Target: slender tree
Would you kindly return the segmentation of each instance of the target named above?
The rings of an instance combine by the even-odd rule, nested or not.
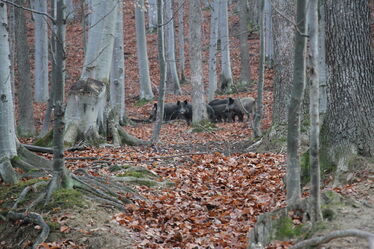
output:
[[[17,93],[19,107],[18,116],[19,117],[17,131],[19,136],[30,136],[34,135],[36,131],[35,129],[33,113],[33,104],[29,104],[33,102],[32,87],[30,67],[29,50],[29,46],[27,42],[27,38],[26,23],[24,14],[23,10],[19,8],[15,8],[14,12],[15,16],[15,30],[16,40],[15,38],[16,46],[16,53],[19,76],[19,82],[17,90],[18,94]],[[21,6],[25,5],[23,0],[17,0],[16,3]]]
[[[272,6],[270,0],[265,0],[264,13],[265,19],[264,23],[265,43],[265,56],[267,63],[267,64],[271,65],[272,64],[273,56],[273,38],[272,19]]]
[[[140,81],[140,99],[144,99],[149,100],[153,99],[154,95],[153,95],[149,73],[148,59],[146,39],[145,31],[144,10],[145,9],[144,4],[144,0],[137,0],[137,3],[135,5],[135,12],[136,34],[137,53],[138,61],[138,65]]]
[[[167,74],[167,92],[177,94],[181,94],[181,90],[180,85],[176,64],[175,49],[175,42],[174,25],[173,6],[171,0],[167,0],[165,3],[165,37],[166,35],[165,42],[166,52]]]
[[[220,3],[219,7],[220,11],[219,16],[219,36],[222,54],[221,58],[222,62],[222,71],[221,75],[220,86],[221,90],[227,91],[231,91],[232,81],[231,61],[230,56],[230,44],[229,39],[228,16],[228,1],[224,0],[218,0]]]
[[[157,0],[157,12],[158,24],[157,28],[158,50],[158,54],[160,66],[160,82],[159,89],[158,106],[156,120],[154,127],[151,141],[154,143],[158,142],[160,134],[164,113],[164,101],[166,82],[166,76],[167,66],[165,56],[164,35],[163,14],[163,0]]]
[[[210,101],[214,99],[216,90],[217,90],[217,76],[216,61],[217,43],[218,39],[219,11],[219,0],[213,0],[211,9],[210,32],[209,54],[209,79],[208,96],[208,100]]]
[[[325,37],[326,33],[325,10],[324,0],[319,0],[319,33],[318,31],[319,37],[318,43],[319,45],[319,54],[318,58],[319,62],[318,64],[319,80],[320,87],[319,96],[320,102],[319,107],[319,109],[321,116],[322,119],[327,110],[327,95],[326,91],[327,87],[327,78],[326,55]]]
[[[115,31],[115,36],[113,52],[112,66],[110,76],[110,103],[111,107],[119,116],[119,121],[124,122],[126,118],[125,113],[125,75],[124,52],[124,39],[123,16],[123,4],[121,0],[117,9],[117,15]]]
[[[241,59],[240,68],[240,82],[249,84],[250,80],[250,71],[249,56],[248,35],[248,15],[247,0],[241,0],[239,1],[240,7],[239,14],[240,18],[239,22],[240,26],[240,36],[239,34],[240,42],[240,55]]]
[[[319,112],[319,70],[319,47],[318,42],[319,38],[318,23],[318,0],[310,0],[310,8],[308,12],[309,22],[310,50],[310,58],[311,62],[310,75],[310,81],[311,83],[309,91],[310,95],[310,118],[311,122],[310,133],[310,164],[311,186],[312,210],[311,221],[316,222],[322,219],[320,192],[320,176],[319,153],[319,137],[320,133]]]
[[[293,84],[290,103],[288,109],[288,124],[287,147],[287,203],[292,204],[301,198],[300,179],[300,169],[298,151],[300,140],[300,127],[301,105],[303,101],[303,97],[305,88],[306,75],[306,68],[305,64],[306,60],[306,40],[305,31],[307,30],[306,23],[306,4],[307,0],[297,0],[296,5],[296,19],[295,42],[294,65]]]
[[[201,4],[200,0],[193,0],[195,1],[190,1],[189,12],[190,21],[189,25],[190,31],[189,29],[190,38],[189,36],[190,60],[191,78],[192,88],[192,106],[193,114],[192,119],[193,125],[199,125],[203,120],[207,120],[207,112],[206,105],[204,97],[204,86],[202,80],[202,72],[201,49],[201,45],[202,39],[201,35],[202,15]]]
[[[157,0],[148,0],[148,28],[152,31],[156,29],[157,29],[157,23],[158,19],[157,12],[158,12],[157,7]]]
[[[35,95],[34,97],[36,102],[47,102],[49,93],[48,88],[48,28],[45,15],[34,14],[35,24],[35,79]],[[33,8],[38,11],[45,13],[47,13],[47,1],[43,0],[32,0]]]
[[[254,118],[253,125],[253,129],[254,137],[257,138],[261,136],[262,134],[261,127],[261,123],[263,111],[263,89],[264,85],[265,63],[265,18],[266,18],[264,9],[265,7],[265,3],[263,3],[267,0],[262,0],[261,7],[261,11],[260,34],[260,51],[259,74],[259,78],[257,86],[257,95],[256,106],[257,106]]]
[[[184,35],[184,8],[185,0],[178,0],[178,9],[179,7],[178,16],[178,31],[179,51],[179,68],[180,82],[182,83],[186,81],[185,70],[185,55],[184,50],[185,46]]]

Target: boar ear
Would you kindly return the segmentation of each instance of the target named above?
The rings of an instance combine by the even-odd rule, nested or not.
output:
[[[181,103],[178,99],[177,104],[178,107],[179,105],[180,107]]]
[[[154,103],[154,108],[157,108],[157,103]]]
[[[229,104],[233,104],[234,103],[234,99],[230,97],[229,98]]]
[[[184,104],[186,104],[187,106],[188,102],[187,99],[186,101],[185,99]]]

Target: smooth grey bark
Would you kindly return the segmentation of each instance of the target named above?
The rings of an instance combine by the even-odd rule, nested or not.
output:
[[[241,60],[240,67],[240,82],[249,83],[250,81],[250,66],[249,62],[250,58],[249,56],[248,35],[248,14],[249,14],[247,6],[247,0],[240,0],[239,3],[239,12],[240,36],[239,34],[240,42],[240,56]]]
[[[0,124],[0,159],[5,157],[10,158],[16,155],[15,127],[14,116],[13,97],[11,91],[11,85],[10,76],[11,72],[9,39],[8,35],[7,26],[8,25],[7,18],[7,9],[6,4],[0,2],[0,59],[1,57],[0,64],[0,117],[1,115]]]
[[[293,75],[294,55],[294,38],[295,40],[294,26],[289,21],[279,14],[279,12],[281,13],[293,21],[295,14],[295,5],[293,0],[272,0],[273,8],[272,16],[273,20],[274,54],[274,66],[275,74],[273,92],[273,99],[272,124],[275,125],[287,125],[287,106],[289,105]]]
[[[249,8],[248,7],[249,13],[249,21],[251,25],[255,26],[259,25],[260,21],[260,1],[256,0],[248,0],[248,4]]]
[[[177,94],[181,94],[180,84],[176,65],[175,48],[175,42],[174,25],[174,21],[172,1],[168,0],[169,1],[165,1],[165,37],[166,35],[165,42],[166,52],[167,74],[167,79],[166,84],[167,88],[167,92]]]
[[[16,40],[15,38],[16,46],[16,53],[18,69],[19,82],[17,91],[17,95],[19,107],[18,116],[18,122],[17,131],[19,136],[24,137],[31,136],[35,135],[36,130],[35,129],[33,113],[33,106],[32,85],[30,67],[29,50],[29,46],[27,42],[27,31],[25,18],[23,10],[19,8],[15,8],[14,12],[15,16],[15,30]],[[24,6],[25,1],[21,0],[16,0],[15,3],[19,5]]]
[[[34,98],[36,102],[47,102],[49,96],[48,83],[48,29],[46,17],[42,15],[33,13],[33,15],[35,22],[35,30],[34,34],[35,40],[35,85],[34,91],[35,93]],[[32,0],[33,8],[38,11],[45,13],[47,13],[47,1],[43,0]]]
[[[326,35],[325,26],[326,26],[325,19],[325,10],[324,1],[326,0],[319,0],[319,38],[318,42],[319,46],[319,58],[318,56],[319,61],[318,65],[319,77],[320,90],[319,91],[319,105],[320,113],[322,116],[326,113],[327,109],[327,95],[326,91],[327,85],[327,77],[326,58],[325,33]]]
[[[255,138],[262,136],[261,126],[261,122],[263,113],[263,89],[264,85],[265,63],[265,24],[266,20],[265,11],[265,1],[267,0],[261,0],[261,10],[260,33],[260,50],[259,73],[259,79],[257,85],[257,92],[256,109],[254,117],[253,126],[253,134]]]
[[[222,67],[221,78],[219,84],[221,90],[226,91],[231,91],[232,83],[233,79],[232,78],[231,64],[230,53],[230,47],[228,21],[228,2],[225,0],[218,0],[220,5],[219,10],[219,36],[221,48],[221,63]]]
[[[178,0],[178,9],[179,7],[178,16],[178,31],[179,51],[179,60],[178,58],[179,64],[179,70],[180,82],[182,83],[186,81],[185,70],[185,55],[184,50],[185,46],[184,33],[184,8],[185,0]]]
[[[11,69],[11,80],[12,92],[14,96],[15,90],[15,70],[16,60],[15,41],[15,22],[16,24],[15,15],[15,7],[13,6],[8,6],[8,11],[9,13],[8,18],[8,22],[9,32],[8,30],[9,38],[10,53]]]
[[[152,90],[150,77],[149,73],[149,69],[146,38],[145,30],[144,11],[145,7],[144,6],[144,0],[137,0],[135,7],[135,14],[136,34],[137,54],[140,85],[140,99],[144,99],[149,100],[153,99],[154,96]]]
[[[124,52],[124,47],[123,10],[123,5],[120,1],[117,10],[117,15],[115,31],[115,36],[113,52],[113,56],[111,72],[110,77],[110,100],[111,108],[115,110],[118,113],[120,122],[124,122],[126,118],[125,107],[125,75]]]
[[[55,58],[55,74],[54,91],[54,115],[53,138],[53,176],[48,186],[46,197],[46,203],[48,203],[54,191],[62,187],[67,188],[72,187],[73,183],[69,170],[65,167],[64,154],[64,141],[63,137],[64,131],[64,114],[65,110],[64,105],[64,87],[65,83],[64,70],[64,57],[65,31],[64,0],[57,0],[57,4],[56,8],[57,12],[56,21],[56,30],[57,32],[55,42],[56,51]]]
[[[66,8],[65,12],[66,14],[66,18],[67,20],[71,20],[75,18],[75,8],[74,4],[72,0],[65,0],[65,4]]]
[[[202,15],[201,4],[200,0],[190,1],[189,10],[189,31],[190,65],[192,89],[192,111],[193,109],[192,121],[193,125],[198,125],[204,120],[208,120],[207,113],[206,104],[204,98],[204,87],[202,79],[202,44],[201,28],[202,22]]]
[[[311,84],[309,89],[310,99],[310,112],[309,110],[310,118],[310,146],[309,144],[310,160],[311,192],[312,205],[311,212],[311,219],[314,223],[322,220],[320,188],[320,176],[319,153],[319,137],[320,133],[319,112],[319,90],[320,86],[319,81],[319,49],[320,47],[318,43],[319,39],[318,10],[318,0],[309,0],[308,18],[310,47],[310,56],[309,56],[311,63],[310,72],[310,82]]]
[[[154,30],[157,29],[157,0],[148,0],[148,27],[150,30]]]
[[[219,13],[219,0],[213,0],[212,5],[211,11],[210,30],[209,54],[209,76],[208,97],[208,101],[210,101],[214,99],[217,88],[217,76],[216,57],[217,49],[218,33],[219,21],[218,23],[219,17],[218,19]]]
[[[164,114],[164,100],[166,84],[166,72],[167,66],[165,57],[164,34],[164,25],[161,25],[164,23],[163,18],[163,0],[157,0],[157,11],[158,23],[157,28],[158,50],[158,54],[160,66],[160,76],[159,93],[157,113],[156,120],[153,130],[152,137],[151,139],[152,143],[158,143]]]
[[[301,108],[305,88],[306,74],[306,42],[305,31],[307,30],[306,21],[306,4],[307,0],[297,0],[296,5],[296,18],[297,30],[295,30],[295,43],[294,64],[293,83],[290,103],[288,109],[288,123],[287,146],[287,185],[286,183],[287,193],[286,199],[287,201],[287,205],[292,205],[301,198],[300,173],[298,150],[300,142],[300,130]]]
[[[265,19],[264,23],[265,43],[265,56],[267,64],[272,64],[274,50],[273,52],[273,40],[272,21],[272,8],[270,0],[265,0],[264,13]]]
[[[325,0],[326,14],[326,57],[328,73],[328,80],[327,89],[328,103],[326,115],[321,130],[321,167],[333,164],[337,166],[335,183],[339,183],[341,175],[349,169],[349,164],[355,156],[372,157],[374,153],[374,112],[373,104],[374,100],[374,56],[370,24],[370,13],[369,2],[364,0],[350,1],[346,0],[338,1]]]
[[[106,8],[107,4],[106,1],[94,0],[89,0],[87,3],[90,13],[88,17],[88,22],[87,29],[88,29],[86,42],[85,47],[85,55],[82,73],[81,74],[81,79],[95,78],[96,66],[98,58],[102,51],[100,50],[101,46],[101,39],[103,32],[103,26],[106,18],[104,17],[111,11]]]

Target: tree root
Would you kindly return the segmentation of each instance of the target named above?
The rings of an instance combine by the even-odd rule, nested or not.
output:
[[[372,233],[356,229],[349,229],[347,230],[334,231],[324,236],[321,236],[302,241],[291,247],[290,249],[299,249],[306,248],[310,246],[316,246],[318,245],[327,243],[332,240],[337,238],[348,237],[357,237],[366,239],[368,241],[370,249],[374,249],[374,234]]]
[[[29,186],[25,187],[17,199],[12,208],[13,209],[14,209],[18,208],[18,204],[25,199],[26,195],[32,190],[32,191],[36,192],[38,186],[45,184],[47,184],[44,182],[38,182],[34,184]]]
[[[18,213],[13,211],[9,211],[8,214],[8,218],[12,220],[17,220],[21,219],[31,223],[34,223],[39,225],[42,227],[42,231],[37,238],[34,243],[32,247],[33,249],[37,249],[39,245],[40,244],[44,242],[47,238],[49,234],[50,230],[50,228],[46,222],[44,220],[41,215],[38,214],[33,212],[27,213]]]

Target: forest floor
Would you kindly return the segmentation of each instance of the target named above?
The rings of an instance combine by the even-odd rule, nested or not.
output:
[[[246,248],[248,232],[254,224],[257,215],[285,206],[285,189],[283,179],[285,172],[285,151],[254,153],[250,147],[252,132],[247,122],[227,123],[217,123],[216,128],[194,133],[184,121],[179,120],[163,125],[159,144],[152,146],[143,146],[135,147],[125,146],[117,148],[109,145],[101,148],[88,148],[84,151],[66,152],[66,166],[72,171],[81,168],[87,169],[90,174],[104,176],[120,174],[122,172],[111,172],[110,168],[115,165],[144,167],[157,173],[161,180],[173,183],[173,187],[165,188],[135,187],[149,202],[140,201],[126,206],[127,214],[89,201],[82,207],[57,210],[44,214],[50,220],[58,224],[52,231],[45,248],[196,248]],[[350,178],[350,184],[333,189],[345,197],[345,205],[338,208],[336,218],[328,223],[327,230],[354,228],[374,232],[374,173],[367,168],[363,168]],[[124,7],[125,15],[126,95],[126,109],[128,117],[140,119],[147,118],[154,102],[138,105],[139,94],[133,6],[128,0]],[[67,67],[66,90],[79,78],[83,60],[82,29],[77,20],[67,26]],[[23,223],[9,224],[0,219],[0,248],[25,248],[40,231],[38,226]],[[234,81],[238,80],[240,68],[239,41],[235,33],[238,26],[238,17],[231,8],[230,20],[231,40],[231,56]],[[265,81],[263,131],[271,126],[272,87],[273,73],[269,68],[266,72]],[[159,80],[155,33],[147,35],[151,78],[156,93]],[[248,40],[250,48],[251,62],[250,70],[253,80],[257,81],[259,40],[257,33],[251,33]],[[124,127],[129,133],[141,139],[148,140],[152,133],[153,124],[138,124]],[[324,248],[365,248],[365,242],[352,238],[344,238],[326,244]],[[203,34],[203,59],[208,57],[209,25],[209,11],[205,10],[204,15]],[[172,102],[191,98],[191,85],[187,83],[182,86],[183,96],[166,95],[166,102]],[[43,119],[45,104],[35,104],[35,117],[39,129]],[[254,84],[247,91],[229,95],[235,97],[256,96],[256,88]],[[290,245],[289,241],[276,243],[268,248],[286,248]],[[204,60],[204,75],[208,75],[207,59]],[[324,184],[325,189],[331,189],[328,179]],[[32,27],[30,23],[30,45],[32,42]],[[187,58],[187,79],[189,75],[188,56]],[[32,138],[21,142],[32,142]],[[51,155],[43,154],[47,157],[51,159]],[[209,79],[204,76],[204,83]],[[187,33],[187,18],[185,28]]]

